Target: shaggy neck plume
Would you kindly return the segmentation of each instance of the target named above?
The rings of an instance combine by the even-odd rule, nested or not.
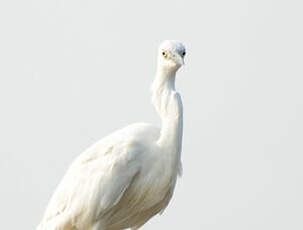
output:
[[[152,101],[155,108],[161,119],[162,123],[161,131],[160,136],[157,143],[161,147],[165,149],[175,150],[170,152],[175,155],[179,158],[181,150],[182,143],[183,121],[183,111],[181,98],[175,90],[175,82],[176,70],[173,70],[162,68],[159,65],[156,75],[155,79],[152,86]]]

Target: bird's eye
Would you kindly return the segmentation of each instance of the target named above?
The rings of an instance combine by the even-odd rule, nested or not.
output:
[[[164,58],[168,58],[166,57],[168,56],[166,51],[162,51],[162,54]]]
[[[185,56],[186,54],[185,50],[184,52],[183,50],[182,56]]]

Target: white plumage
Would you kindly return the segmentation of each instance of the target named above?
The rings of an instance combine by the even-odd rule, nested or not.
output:
[[[164,41],[159,48],[158,63],[156,77],[152,86],[152,101],[162,121],[161,129],[145,123],[139,123],[130,125],[109,135],[92,146],[78,157],[71,165],[52,197],[37,230],[122,230],[128,228],[137,229],[145,223],[152,217],[166,208],[173,194],[178,172],[181,173],[181,163],[180,159],[182,140],[183,115],[181,97],[175,90],[175,73],[183,63],[186,48],[178,41]]]

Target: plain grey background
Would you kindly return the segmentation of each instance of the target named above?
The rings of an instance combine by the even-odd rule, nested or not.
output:
[[[183,156],[184,175],[178,182],[174,198],[163,215],[154,218],[141,229],[205,229],[209,230],[278,229],[302,229],[303,201],[303,180],[302,158],[303,118],[302,64],[303,58],[302,1],[257,0],[151,1],[138,1],[63,0],[43,1],[1,0],[0,5],[0,152],[1,205],[0,212],[2,229],[35,229],[50,197],[72,159],[96,141],[111,132],[132,122],[145,121],[160,124],[150,102],[149,88],[155,72],[157,47],[165,38],[183,41],[187,48],[186,65],[178,74],[177,87],[183,98],[185,117]]]

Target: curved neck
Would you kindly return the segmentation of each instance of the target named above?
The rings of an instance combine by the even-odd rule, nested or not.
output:
[[[175,90],[175,79],[176,71],[166,71],[168,69],[158,68],[155,79],[152,86],[152,102],[155,108],[161,119],[162,123],[161,131],[160,136],[157,143],[160,147],[167,149],[169,153],[180,155],[182,143],[183,121],[183,111],[181,98]]]

